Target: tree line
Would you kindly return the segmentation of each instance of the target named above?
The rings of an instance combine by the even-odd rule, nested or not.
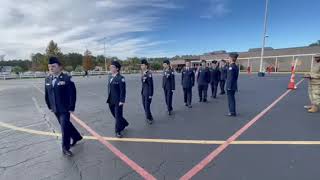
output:
[[[83,54],[77,53],[71,53],[63,54],[57,43],[51,40],[48,45],[46,49],[45,53],[36,53],[31,55],[31,60],[25,59],[27,60],[18,60],[0,61],[0,68],[4,66],[13,66],[13,72],[17,73],[29,71],[39,71],[46,72],[49,57],[54,56],[58,57],[64,67],[64,70],[69,71],[67,72],[75,71],[79,72],[89,70],[106,70],[104,68],[109,66],[113,60],[118,60],[122,63],[123,69],[128,71],[133,70],[140,70],[140,58],[136,57],[133,57],[122,60],[117,57],[105,57],[104,55],[100,55],[94,56],[91,51],[87,49]],[[162,69],[162,63],[164,59],[168,59],[165,57],[158,58],[146,58],[149,60],[151,69],[158,70]],[[106,67],[105,65],[105,58],[106,59]],[[99,69],[96,67],[100,67]]]

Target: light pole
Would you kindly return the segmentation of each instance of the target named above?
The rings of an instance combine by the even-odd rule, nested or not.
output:
[[[104,39],[104,60],[105,68],[105,72],[107,72],[107,68],[106,59],[106,37],[104,37],[103,41]]]
[[[265,14],[264,19],[264,27],[263,40],[261,52],[260,67],[258,75],[259,77],[263,77],[265,74],[264,70],[263,69],[263,62],[264,52],[265,42],[267,35],[266,37],[267,26],[268,12],[268,8],[269,0],[266,0]]]

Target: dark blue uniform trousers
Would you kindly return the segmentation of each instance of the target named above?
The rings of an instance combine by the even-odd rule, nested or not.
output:
[[[224,94],[225,92],[225,80],[220,80],[219,84],[220,86],[220,91],[221,89],[220,93]]]
[[[236,108],[235,93],[237,91],[233,90],[227,90],[228,102],[229,108],[229,112],[234,115],[236,115]]]
[[[168,112],[169,111],[172,111],[173,110],[172,103],[173,94],[172,90],[168,90],[164,89],[165,99],[167,107]]]
[[[152,99],[147,96],[142,95],[142,102],[146,117],[146,118],[150,120],[151,118],[152,120],[152,116],[150,108],[151,103]]]
[[[121,106],[118,105],[120,104],[114,105],[116,104],[109,104],[109,107],[112,114],[116,121],[115,126],[115,133],[120,133],[123,129],[124,131],[125,127],[129,125],[129,124],[125,118],[123,116],[123,105]]]
[[[212,82],[211,85],[212,97],[214,97],[214,99],[217,95],[218,83],[219,83],[217,80],[216,82]]]
[[[66,113],[55,113],[55,115],[57,118],[61,128],[62,136],[62,148],[66,150],[69,150],[70,148],[70,142],[71,138],[75,141],[79,140],[82,138],[80,134],[77,130],[73,125],[70,120],[70,113],[68,112],[64,112]]]
[[[192,97],[192,88],[183,88],[184,94],[184,103],[188,104],[186,105],[191,105]]]
[[[207,100],[207,95],[208,85],[198,85],[198,89],[200,101],[205,100]]]

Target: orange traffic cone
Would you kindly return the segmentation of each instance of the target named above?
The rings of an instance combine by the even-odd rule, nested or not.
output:
[[[288,85],[288,89],[295,90],[297,88],[295,84],[295,70],[293,67],[292,69],[290,81]]]

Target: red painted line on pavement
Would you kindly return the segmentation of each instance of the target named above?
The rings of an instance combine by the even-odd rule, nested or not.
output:
[[[73,114],[71,114],[71,116],[74,120],[91,134],[98,139],[98,141],[102,143],[104,145],[118,157],[134,170],[139,174],[145,179],[150,180],[156,180],[156,178],[154,177],[149,173],[133,161],[127,157],[127,156],[114,146],[103,138],[103,137],[96,132],[92,129],[85,123]]]
[[[154,177],[149,173],[141,167],[136,163],[129,158],[127,156],[114,146],[103,138],[103,137],[96,132],[85,123],[72,113],[71,112],[71,117],[80,125],[96,138],[100,142],[104,145],[113,153],[118,157],[130,167],[143,177],[144,179],[149,180],[156,180],[156,178]],[[44,94],[44,91],[37,87],[37,86],[33,86],[37,89],[43,94]]]
[[[260,119],[288,94],[293,90],[288,90],[278,98],[271,104],[265,109],[256,116],[229,138],[222,144],[212,152],[199,163],[195,166],[183,176],[179,179],[182,180],[188,180],[190,179],[199,172],[212,161],[220,154],[234,141],[242,134],[247,130],[255,123]],[[303,80],[302,78],[296,85],[298,86]]]

